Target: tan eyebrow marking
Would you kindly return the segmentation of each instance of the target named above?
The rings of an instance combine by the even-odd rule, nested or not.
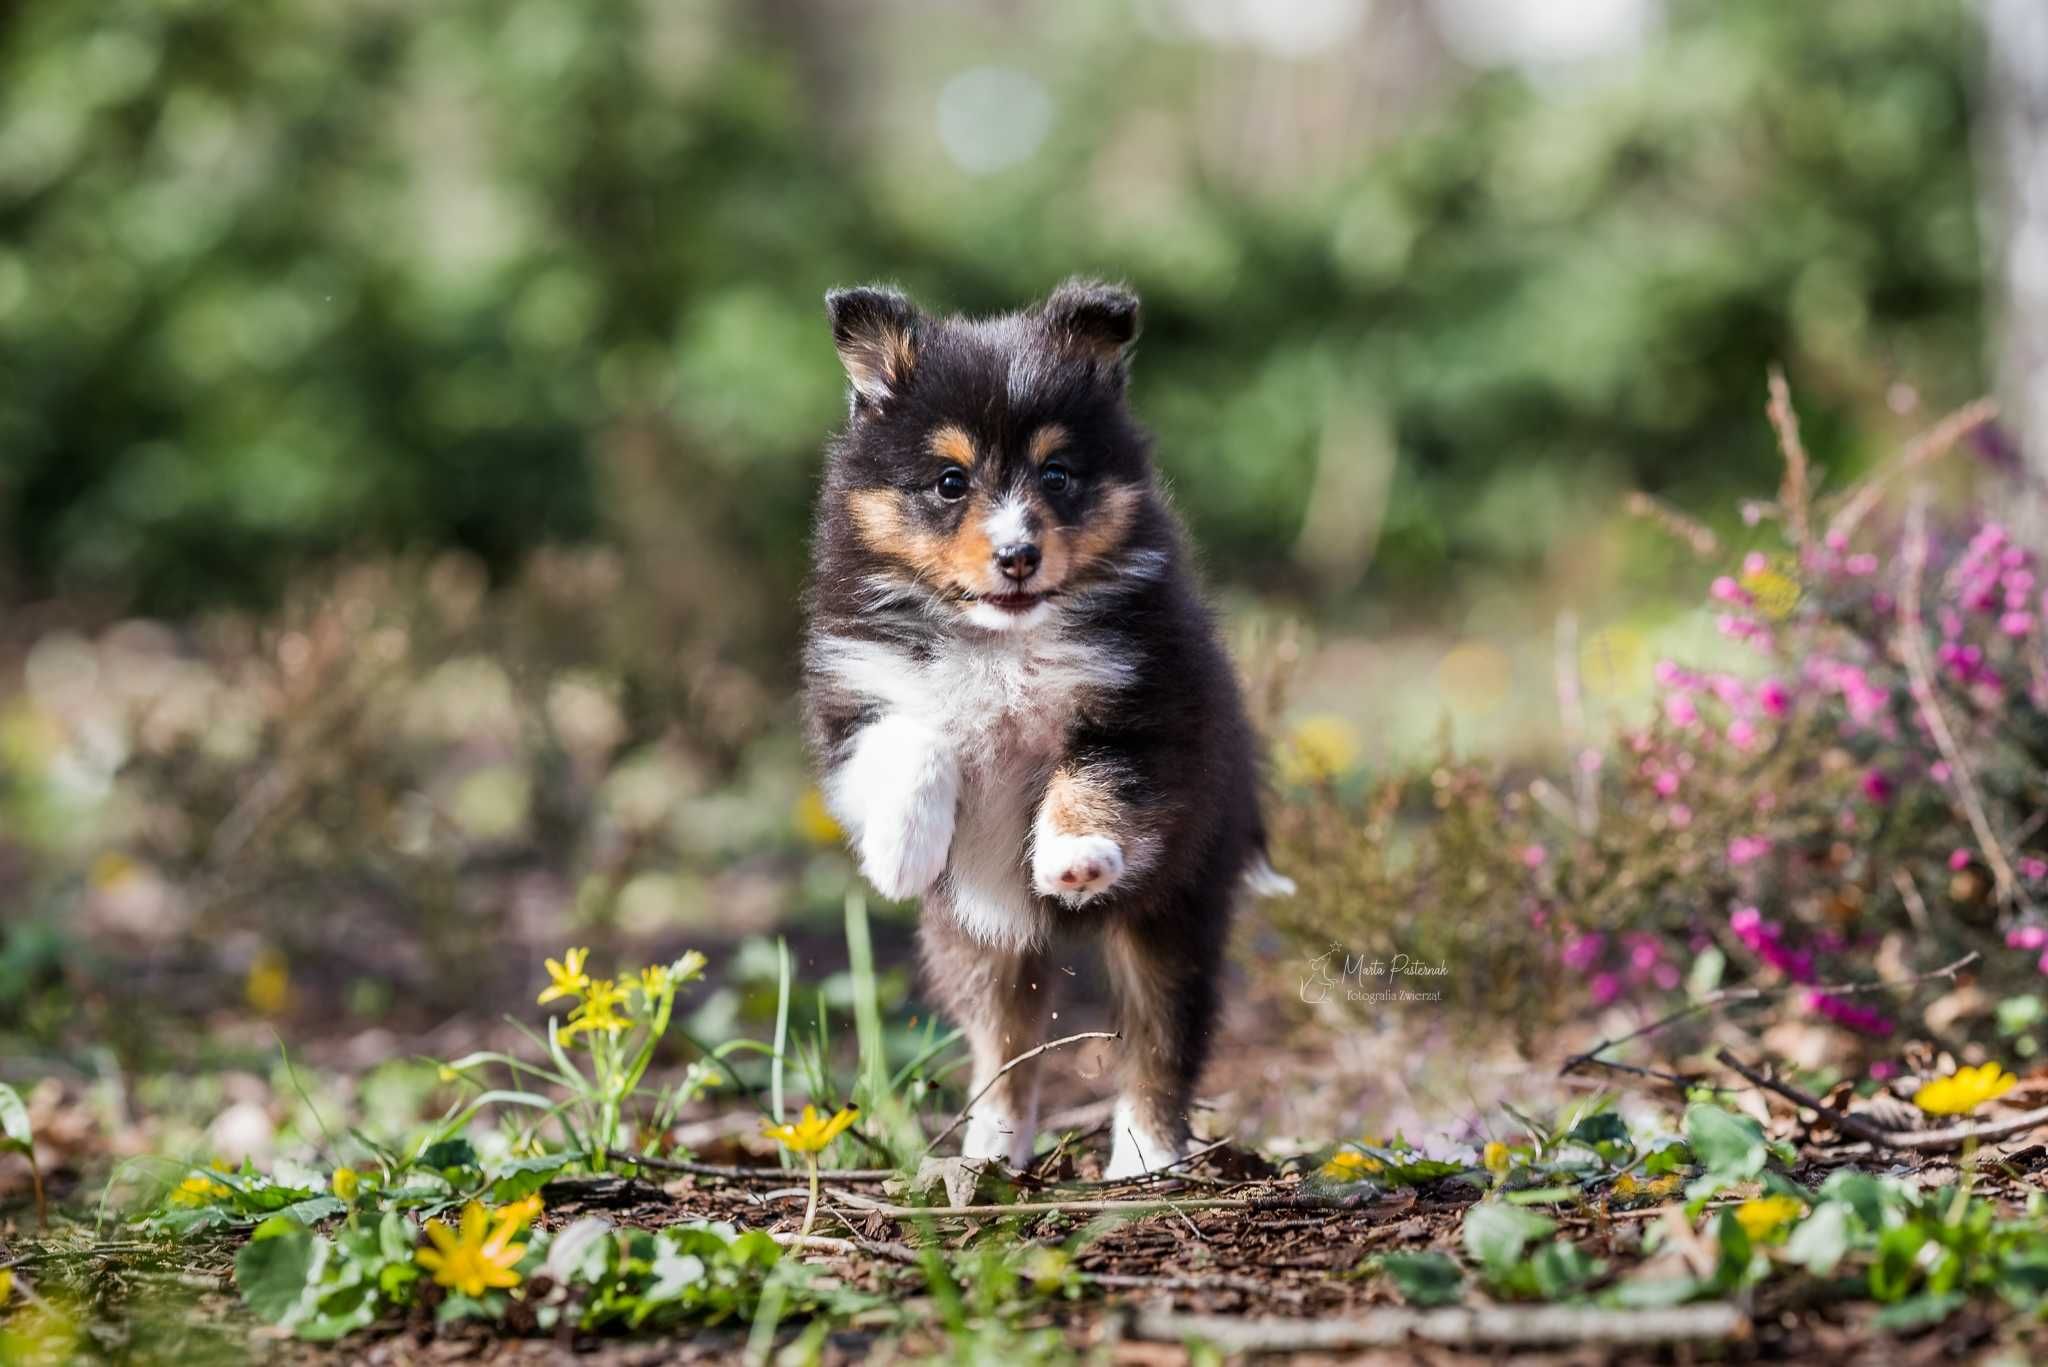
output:
[[[966,432],[957,426],[948,424],[938,427],[931,433],[928,445],[935,455],[966,468],[972,468],[977,458],[977,452],[971,439]]]
[[[1066,445],[1070,436],[1064,426],[1054,423],[1042,426],[1034,432],[1028,445],[1028,456],[1034,464],[1042,464],[1054,453]]]

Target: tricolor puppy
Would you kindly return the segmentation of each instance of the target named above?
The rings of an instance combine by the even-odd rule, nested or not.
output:
[[[1126,354],[1138,331],[1138,300],[1117,286],[1070,281],[1029,311],[986,319],[927,316],[889,288],[840,289],[827,295],[830,328],[851,383],[849,422],[830,446],[816,525],[805,660],[808,729],[828,806],[849,833],[866,876],[888,897],[922,897],[921,941],[932,987],[969,1039],[977,1091],[1009,1060],[1044,1040],[1052,1001],[1049,937],[1068,928],[1100,932],[1120,1011],[1120,1091],[1109,1176],[1128,1176],[1168,1165],[1187,1152],[1187,1104],[1208,1048],[1229,914],[1243,892],[1287,890],[1265,861],[1252,736],[1229,662],[1199,596],[1180,528],[1159,490],[1143,432],[1125,407]],[[964,1152],[1026,1165],[1036,1136],[1036,1078],[1027,1064],[1009,1072],[973,1107]]]

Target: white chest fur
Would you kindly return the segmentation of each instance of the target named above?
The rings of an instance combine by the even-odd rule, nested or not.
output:
[[[1129,682],[1129,667],[1095,642],[1049,629],[1028,632],[964,634],[947,640],[925,661],[877,643],[835,637],[817,643],[813,665],[851,692],[878,704],[892,731],[913,726],[949,755],[960,778],[951,839],[944,865],[955,916],[967,932],[991,946],[1018,947],[1042,939],[1046,928],[1030,884],[1028,840],[1036,801],[1075,719],[1094,697]],[[873,790],[887,784],[882,764],[850,764],[827,785],[836,813],[856,831],[872,820],[893,820],[901,804],[893,794]]]

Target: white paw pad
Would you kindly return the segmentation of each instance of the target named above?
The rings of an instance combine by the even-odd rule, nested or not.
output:
[[[1101,836],[1049,834],[1041,832],[1033,860],[1034,885],[1039,894],[1058,897],[1074,906],[1108,890],[1122,875],[1125,865],[1123,851],[1116,841]]]

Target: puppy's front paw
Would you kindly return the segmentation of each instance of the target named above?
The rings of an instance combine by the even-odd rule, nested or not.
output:
[[[1118,842],[1100,835],[1069,835],[1041,831],[1033,857],[1034,886],[1041,895],[1058,897],[1076,907],[1111,888],[1125,871],[1125,857]]]
[[[952,813],[927,810],[913,810],[870,819],[860,837],[860,862],[865,875],[885,897],[900,900],[922,895],[945,869],[952,835]]]

